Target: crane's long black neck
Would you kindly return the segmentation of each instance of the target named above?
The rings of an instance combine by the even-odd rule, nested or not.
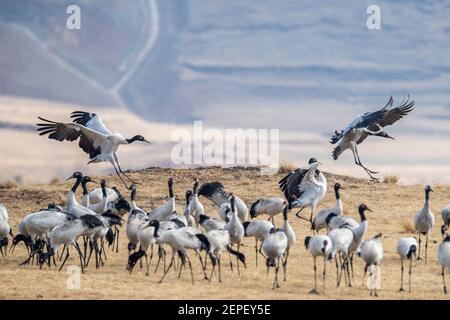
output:
[[[193,193],[196,194],[197,194],[199,183],[198,181],[195,181],[193,188]]]
[[[135,136],[129,139],[125,139],[128,143],[129,144],[130,144],[138,140],[139,138],[139,136]]]
[[[336,188],[334,189],[335,193],[336,200],[339,200],[340,198],[339,188]]]
[[[283,211],[283,217],[284,221],[288,221],[288,216],[287,218],[288,210],[287,206],[286,205]]]
[[[103,199],[104,198],[108,197],[107,196],[106,184],[102,184],[101,186]]]
[[[131,196],[131,201],[135,201],[136,199],[136,190],[134,187],[131,192],[130,198]]]
[[[430,195],[430,191],[428,188],[425,192],[425,201],[428,202],[429,202]]]
[[[173,188],[173,183],[171,182],[168,183],[169,193],[169,197],[172,198],[174,197]]]
[[[154,235],[153,233],[154,238],[158,238],[159,237],[158,233],[160,228],[160,224],[159,221],[155,221],[154,226]]]
[[[89,192],[88,191],[87,186],[87,182],[84,181],[80,184],[82,185],[83,193],[84,197],[86,194],[87,196]]]
[[[73,186],[71,190],[71,191],[75,193],[81,183],[82,179],[82,177],[78,177],[77,176],[76,181]]]
[[[363,208],[359,208],[359,213],[361,221],[361,222],[366,221],[365,210],[367,209]]]

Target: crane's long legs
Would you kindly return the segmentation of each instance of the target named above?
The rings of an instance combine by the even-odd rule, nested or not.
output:
[[[162,283],[165,277],[170,269],[173,265],[175,259],[175,255],[173,253],[171,260],[171,261],[168,267],[165,271],[162,277],[159,282],[160,283]]]
[[[323,294],[325,294],[325,287],[326,271],[326,262],[327,258],[325,255],[324,259],[324,263],[323,276]]]
[[[61,271],[66,262],[69,257],[69,250],[67,250],[67,253],[64,260],[63,261],[59,269],[57,270],[60,271]]]
[[[240,276],[240,272],[239,261],[238,255],[236,255],[236,259],[238,274],[238,276]],[[237,245],[237,251],[240,252],[240,241]]]
[[[256,267],[258,267],[258,240],[259,239],[255,238],[255,253],[256,263]]]
[[[442,267],[442,274],[441,272],[443,283],[443,288],[444,294],[447,294],[447,289],[445,281],[445,267]]]
[[[283,264],[284,281],[288,280],[287,279],[287,264],[289,253],[289,247],[286,251],[284,260],[282,264]]]
[[[364,166],[361,161],[358,153],[357,146],[355,145],[353,149],[352,147],[352,151],[354,156],[355,164],[359,166],[364,169],[371,179],[375,181],[379,181],[379,178],[374,177],[372,174],[377,174],[380,172],[373,171]]]
[[[112,161],[110,161],[114,168],[116,173],[119,177],[120,179],[127,189],[131,189],[130,188],[127,184],[123,178],[121,174],[117,168],[114,162]]]
[[[280,257],[278,257],[277,260],[275,270],[275,280],[274,278],[273,288],[271,289],[275,290],[275,289],[280,287],[278,281],[278,275],[280,264]]]
[[[428,231],[426,235],[425,250],[425,264],[427,264],[427,257],[428,241],[429,233]]]
[[[403,283],[404,267],[403,258],[401,258],[401,286],[399,290],[400,292],[405,291],[403,287]]]
[[[314,265],[313,263],[314,275],[314,288],[311,290],[310,290],[309,294],[319,294],[317,288],[317,266],[316,261],[317,257],[315,256],[313,257]]]
[[[123,171],[118,161],[117,164],[117,165],[121,174],[127,178],[131,183],[138,185],[139,183],[136,182],[132,179],[124,172]]]
[[[421,260],[421,233],[419,233],[419,242],[418,240],[419,244],[419,248],[418,253],[417,260]]]
[[[81,272],[84,273],[83,263],[83,259],[84,259],[80,248],[77,242],[75,242],[74,245],[78,252],[80,261]]]
[[[411,284],[412,268],[412,257],[408,260],[410,260],[409,271],[409,291],[411,294]]]

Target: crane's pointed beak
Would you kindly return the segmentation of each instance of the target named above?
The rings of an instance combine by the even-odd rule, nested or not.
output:
[[[71,176],[65,180],[68,181],[75,178],[73,177],[75,176]]]
[[[149,144],[151,144],[151,142],[145,139],[142,141],[145,142]]]
[[[396,140],[395,138],[389,135],[387,137],[391,139]]]

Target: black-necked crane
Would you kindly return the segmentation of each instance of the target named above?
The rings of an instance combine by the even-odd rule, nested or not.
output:
[[[339,253],[339,261],[342,255],[343,261],[340,261],[341,272],[338,271],[337,257],[336,260],[336,266],[338,275],[337,278],[337,286],[339,286],[342,273],[344,271],[344,278],[349,287],[351,285],[349,264],[351,265],[351,269],[353,269],[352,256],[354,252],[356,252],[361,245],[368,227],[368,222],[365,215],[365,211],[373,211],[364,204],[361,204],[358,209],[361,221],[357,226],[353,227],[349,225],[344,225],[339,228],[330,230],[328,234],[332,241],[333,252],[333,256],[336,257],[336,253]]]
[[[225,224],[223,221],[210,217],[206,215],[200,215],[199,220],[199,225],[207,232],[214,230],[222,230],[225,228]],[[245,227],[245,222],[244,224],[244,229]]]
[[[76,191],[80,185],[82,181],[84,175],[80,172],[74,172],[72,176],[70,176],[67,180],[75,179],[75,182],[73,186],[67,195],[67,209],[68,213],[72,214],[78,218],[85,214],[96,215],[96,212],[95,212],[88,208],[78,203],[76,199]]]
[[[263,251],[267,258],[266,257],[267,274],[270,267],[275,267],[275,276],[273,284],[272,289],[279,288],[278,276],[279,268],[284,256],[288,246],[288,239],[285,233],[281,229],[272,228],[268,236],[263,240],[262,247]]]
[[[444,294],[447,294],[447,289],[445,279],[445,271],[446,267],[447,269],[450,274],[450,236],[446,234],[446,236],[441,243],[438,248],[438,259],[442,269],[441,268],[441,273],[443,284],[443,288]]]
[[[263,220],[257,220],[253,221],[247,221],[243,223],[245,237],[253,237],[255,240],[255,258],[256,266],[258,266],[258,255],[261,254],[266,260],[266,257],[261,253],[262,247],[262,242],[258,248],[258,241],[262,241],[269,235],[270,231],[275,226],[271,222]]]
[[[187,260],[191,275],[192,284],[194,284],[194,279],[191,261],[188,255],[188,250],[193,250],[197,252],[203,271],[206,280],[207,278],[204,265],[199,251],[204,250],[209,253],[209,242],[205,240],[205,236],[199,232],[196,228],[190,227],[185,227],[177,229],[173,229],[164,231],[160,229],[160,222],[157,220],[151,220],[147,225],[147,227],[155,227],[154,235],[158,244],[166,244],[172,248],[172,256],[171,261],[160,280],[160,284],[163,280],[174,263],[176,253],[181,260],[181,265],[179,271],[178,277],[180,277],[182,269],[185,265]]]
[[[245,231],[241,221],[238,217],[237,212],[235,205],[235,197],[233,193],[229,193],[230,197],[231,215],[230,222],[225,225],[224,229],[228,231],[230,235],[231,244],[237,244],[237,252],[240,252],[240,247],[244,237]],[[237,259],[237,265],[238,275],[240,275],[239,259]],[[232,266],[231,258],[230,260],[230,266]]]
[[[195,225],[195,220],[193,216],[191,215],[190,210],[190,201],[192,196],[192,192],[191,190],[187,190],[185,194],[185,206],[184,215],[186,222],[187,226],[191,227]]]
[[[150,220],[154,220],[163,221],[167,219],[175,210],[176,212],[175,196],[173,190],[173,179],[169,177],[168,181],[168,185],[169,195],[168,201],[164,204],[154,209],[147,213],[148,216]]]
[[[138,232],[141,224],[148,220],[146,213],[140,210],[132,210],[128,217],[126,229],[126,234],[129,241],[128,246],[128,252],[130,256],[133,250],[134,251],[135,251],[139,243]]]
[[[323,288],[322,290],[325,295],[326,264],[326,261],[333,259],[332,252],[332,241],[330,237],[326,235],[311,236],[313,237],[307,236],[304,242],[306,248],[312,256],[314,261],[314,288],[308,293],[313,294],[319,294],[317,283],[317,266],[316,261],[317,257],[324,257],[323,276]]]
[[[312,230],[318,231],[324,228],[329,229],[328,224],[333,218],[343,214],[343,209],[342,200],[340,194],[340,190],[344,189],[340,183],[335,183],[334,188],[335,197],[336,199],[335,206],[331,208],[327,208],[320,210],[314,218],[312,225]]]
[[[379,269],[381,261],[383,257],[383,248],[382,244],[381,239],[382,234],[380,233],[373,237],[363,242],[360,249],[360,254],[365,263],[364,276],[366,275],[367,271],[369,271],[369,289],[370,295],[378,296],[377,291],[379,285],[379,281],[381,281]]]
[[[208,244],[209,249],[208,253],[210,257],[213,266],[210,274],[209,281],[211,281],[215,270],[216,265],[218,265],[219,282],[222,282],[221,277],[221,259],[220,261],[222,251],[225,249],[231,254],[235,255],[244,265],[245,263],[245,255],[239,252],[232,249],[231,246],[230,236],[227,230],[221,230],[217,229],[217,230],[208,231],[205,235],[208,241],[209,245]]]
[[[198,197],[199,183],[199,179],[195,177],[194,182],[193,189],[192,193],[190,197],[189,207],[189,211],[190,215],[194,218],[196,224],[198,227],[200,217],[202,214],[203,216],[205,212],[203,204],[200,201]]]
[[[107,184],[105,180],[103,178],[100,183],[103,197],[101,202],[93,204],[89,204],[88,208],[98,214],[100,214],[106,212],[108,209],[108,203],[107,188]]]
[[[326,179],[322,172],[318,168],[319,163],[315,158],[311,158],[307,166],[297,169],[289,174],[279,181],[279,187],[283,192],[287,201],[288,201],[290,208],[301,208],[296,214],[296,216],[305,220],[311,223],[318,203],[323,199],[326,193],[327,185]],[[309,220],[299,215],[302,210],[307,207],[311,207],[311,215]]]
[[[87,176],[83,176],[81,184],[83,192],[82,205],[88,208],[91,205],[89,193],[87,185],[89,184],[87,183],[96,183],[91,177]]]
[[[129,256],[127,269],[131,273],[137,261],[141,259],[144,255],[146,262],[146,271],[145,275],[149,277],[149,270],[153,254],[153,246],[156,242],[157,233],[156,232],[156,228],[152,227],[148,227],[149,219],[144,219],[138,227],[137,232],[137,238],[140,244],[140,248],[139,251],[135,252]],[[152,252],[151,251],[150,260],[147,253],[150,248]]]
[[[397,252],[400,258],[401,262],[401,286],[399,291],[405,291],[403,287],[404,264],[404,259],[409,260],[409,273],[408,271],[409,277],[409,292],[411,292],[411,286],[412,266],[412,262],[413,258],[416,254],[417,249],[418,245],[417,240],[413,237],[406,237],[398,240],[397,245]]]
[[[72,244],[76,249],[79,255],[81,271],[84,273],[84,257],[76,240],[82,236],[86,236],[93,238],[98,229],[103,227],[102,222],[94,215],[84,215],[79,218],[74,220],[70,220],[52,229],[49,233],[49,249],[47,253],[41,253],[39,257],[39,263],[41,267],[44,264],[46,260],[53,256],[61,245],[68,245]],[[67,246],[66,255],[59,269],[60,272],[69,257],[69,249]]]
[[[415,230],[419,233],[419,237],[418,260],[422,259],[421,258],[421,235],[426,235],[425,250],[425,264],[427,264],[427,256],[428,242],[429,234],[433,228],[435,223],[435,219],[433,214],[430,208],[430,192],[433,192],[432,188],[427,184],[424,189],[425,195],[425,201],[424,205],[422,209],[416,213],[415,218]]]
[[[59,141],[74,141],[79,139],[79,146],[83,151],[89,155],[90,161],[87,163],[110,162],[114,168],[117,174],[124,184],[128,187],[122,175],[133,183],[135,183],[128,175],[124,173],[121,167],[117,151],[120,145],[132,143],[138,141],[149,143],[142,135],[136,135],[129,140],[119,133],[113,133],[105,126],[101,118],[98,114],[80,111],[76,111],[71,114],[74,123],[67,123],[57,122],[38,117],[43,123],[37,123],[39,135],[48,135],[49,139],[53,139]]]
[[[414,109],[414,101],[409,101],[409,97],[398,106],[392,109],[393,101],[392,95],[387,104],[382,108],[373,112],[367,112],[358,116],[344,129],[339,132],[336,130],[330,141],[333,144],[337,144],[332,153],[334,160],[337,160],[339,157],[345,150],[350,149],[353,153],[355,164],[363,168],[372,180],[378,181],[380,179],[373,176],[373,174],[379,173],[371,170],[370,170],[362,164],[358,152],[358,145],[362,143],[369,136],[376,136],[386,138],[395,139],[381,129],[387,126],[393,124],[405,116]]]
[[[23,265],[34,259],[34,256],[39,253],[36,244],[39,240],[44,240],[48,239],[50,231],[56,227],[76,218],[75,216],[55,209],[47,209],[29,214],[23,218],[19,225],[19,230],[23,236],[29,238],[32,244],[29,256],[21,265]],[[14,240],[12,245],[15,245]]]
[[[206,183],[201,186],[198,191],[198,196],[204,196],[215,204],[221,211],[225,211],[227,213],[231,213],[230,206],[230,192],[226,191],[222,183],[218,182],[213,182],[209,183]],[[236,195],[234,195],[235,207],[239,218],[242,223],[248,220],[249,211],[244,201]],[[222,214],[221,217],[224,221],[228,220]]]
[[[256,201],[251,205],[250,212],[250,217],[253,219],[260,215],[265,214],[269,216],[269,220],[271,219],[274,224],[274,216],[275,216],[283,212],[283,208],[285,200],[279,197],[268,197],[266,198],[261,198]]]

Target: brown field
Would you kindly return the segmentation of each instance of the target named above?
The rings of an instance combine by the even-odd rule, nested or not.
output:
[[[355,257],[355,275],[352,288],[336,287],[334,262],[327,265],[327,294],[318,296],[307,294],[313,286],[313,262],[303,244],[304,237],[311,234],[308,224],[291,214],[291,222],[297,234],[297,242],[291,253],[288,268],[288,282],[281,282],[281,289],[272,291],[273,269],[267,277],[263,263],[256,269],[253,239],[245,239],[243,250],[247,258],[247,269],[241,269],[241,277],[228,269],[228,256],[223,254],[222,265],[223,283],[219,284],[215,276],[211,283],[202,279],[201,269],[197,259],[192,259],[196,284],[192,286],[188,272],[182,274],[181,279],[176,279],[176,272],[170,272],[163,284],[158,283],[161,273],[161,269],[147,277],[138,265],[130,276],[125,269],[127,258],[125,227],[122,225],[119,254],[108,251],[108,258],[104,267],[96,270],[92,262],[85,273],[81,277],[81,289],[71,290],[66,288],[67,277],[66,266],[77,265],[78,261],[75,251],[60,273],[55,267],[40,269],[35,266],[18,267],[27,256],[23,245],[11,255],[0,257],[1,275],[0,280],[1,288],[0,299],[370,299],[369,293],[362,281],[363,263],[360,258]],[[346,214],[357,217],[356,206],[365,202],[374,212],[368,213],[369,227],[368,236],[383,232],[384,258],[382,262],[382,286],[378,299],[443,299],[447,298],[442,292],[440,270],[436,255],[441,236],[439,230],[441,222],[439,210],[449,202],[450,194],[449,186],[435,186],[431,196],[432,208],[436,218],[436,225],[431,235],[428,266],[423,261],[413,262],[413,293],[399,292],[400,263],[395,250],[398,238],[411,235],[414,213],[423,206],[423,194],[421,185],[408,186],[382,183],[374,184],[352,178],[329,175],[329,186],[338,180],[347,189],[342,191]],[[191,187],[193,177],[199,177],[202,182],[220,180],[228,190],[232,190],[250,205],[257,198],[267,196],[281,196],[276,183],[282,175],[262,176],[255,170],[206,168],[197,170],[171,169],[147,169],[131,175],[141,184],[138,189],[138,205],[147,210],[162,203],[166,196],[166,181],[169,176],[174,177],[179,212],[183,211],[183,196],[186,189]],[[17,224],[23,216],[52,202],[64,203],[69,183],[55,181],[50,185],[12,185],[10,189],[0,189],[0,202],[7,206],[13,230],[17,232]],[[325,200],[318,209],[334,205],[334,198],[330,188]],[[205,205],[207,214],[217,216],[217,211],[206,198],[201,200]],[[110,185],[120,185],[117,178],[107,177]],[[281,223],[281,217],[276,217],[276,224]],[[318,264],[318,273],[322,271],[322,264]],[[151,263],[154,270],[156,260]]]

